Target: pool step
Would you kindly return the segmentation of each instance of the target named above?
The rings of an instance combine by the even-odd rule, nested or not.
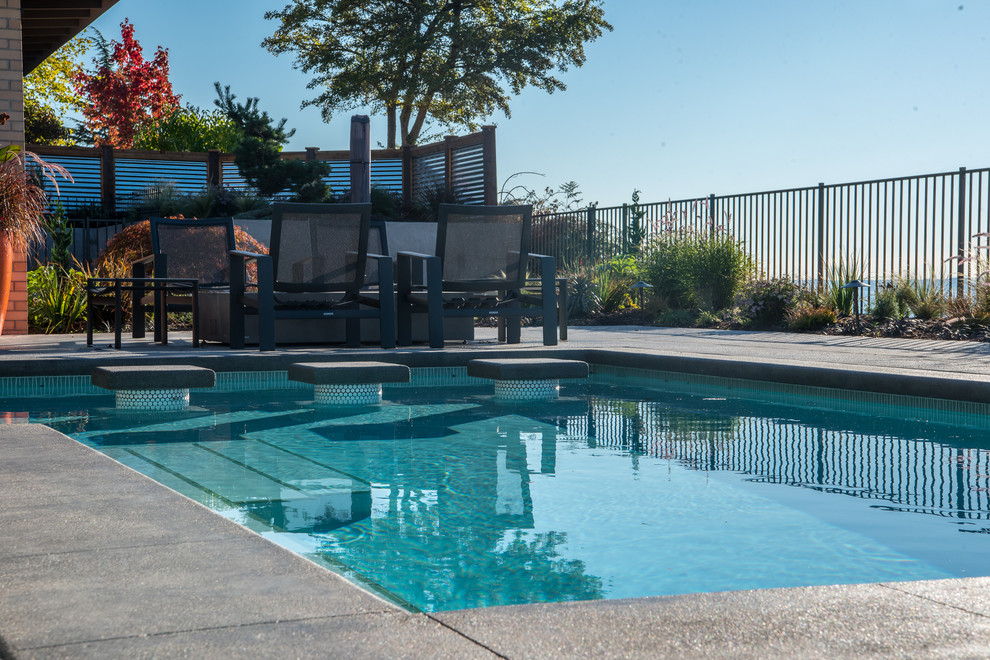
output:
[[[372,405],[382,402],[382,384],[388,382],[410,382],[411,373],[408,366],[399,364],[369,361],[355,362],[323,362],[297,363],[289,365],[288,374],[289,380],[313,384],[315,401],[322,404],[341,405]]]
[[[215,386],[217,376],[213,370],[189,365],[138,365],[136,366],[107,366],[95,368],[91,373],[91,383],[95,386],[115,391],[116,395],[116,408],[124,410],[155,411],[175,411],[189,409],[189,388],[210,388]]]
[[[534,401],[554,399],[559,396],[559,380],[566,378],[587,378],[589,374],[588,364],[584,361],[547,358],[510,358],[501,359],[492,358],[470,360],[466,368],[469,376],[494,380],[496,398],[504,400],[517,400]]]

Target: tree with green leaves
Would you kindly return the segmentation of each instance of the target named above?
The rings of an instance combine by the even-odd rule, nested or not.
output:
[[[216,81],[215,87],[219,97],[213,101],[239,131],[240,137],[233,149],[236,164],[240,173],[246,181],[263,195],[269,197],[286,190],[294,191],[299,201],[321,201],[328,195],[328,189],[322,178],[329,173],[329,164],[320,162],[282,159],[280,155],[283,147],[295,132],[295,129],[286,130],[287,118],[283,118],[277,125],[267,112],[259,110],[257,97],[248,98],[245,103],[238,103],[229,86],[223,87]]]
[[[86,37],[80,36],[63,45],[23,78],[25,114],[25,139],[27,143],[65,145],[72,144],[69,129],[62,125],[61,118],[70,112],[81,110],[84,104],[82,98],[76,92],[73,81],[82,70],[80,59],[88,49],[91,41]]]
[[[133,144],[134,148],[163,151],[178,151],[203,152],[215,149],[225,152],[233,151],[239,142],[241,134],[234,122],[223,112],[218,109],[211,110],[201,109],[188,103],[185,108],[177,107],[169,114],[138,127]]]
[[[416,144],[428,120],[446,128],[460,127],[477,131],[479,122],[498,109],[510,116],[509,98],[531,85],[551,93],[566,88],[555,73],[586,62],[584,45],[611,29],[600,0],[295,0],[280,11],[268,11],[265,18],[281,22],[275,33],[262,42],[272,54],[296,53],[295,67],[314,76],[308,87],[322,91],[302,105],[319,107],[326,122],[337,112],[363,107],[386,115],[388,124],[387,147]]]

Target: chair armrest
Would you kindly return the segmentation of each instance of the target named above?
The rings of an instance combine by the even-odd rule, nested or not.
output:
[[[397,257],[405,257],[413,259],[423,260],[427,260],[433,258],[440,258],[435,255],[408,251],[401,251],[397,253]]]
[[[427,284],[431,284],[430,273],[435,273],[433,279],[437,279],[435,286],[439,287],[441,284],[437,278],[439,277],[441,260],[438,256],[415,252],[399,251],[397,255],[397,264],[396,269],[397,287],[400,297],[410,292],[413,287],[423,287],[422,283],[413,283],[413,260],[425,262],[427,273]],[[418,276],[422,277],[422,270]]]
[[[135,278],[144,278],[150,265],[154,271],[155,256],[151,254],[131,262],[131,275]]]
[[[556,278],[556,259],[552,256],[530,253],[528,257],[532,260],[539,262],[540,268],[540,277],[541,279],[548,276]]]
[[[233,250],[229,253],[232,258],[236,256],[237,257],[243,260],[256,260],[268,257],[271,255],[265,255],[239,250]]]

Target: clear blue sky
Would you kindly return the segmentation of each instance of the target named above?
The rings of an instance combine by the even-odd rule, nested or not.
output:
[[[577,180],[585,200],[611,206],[628,200],[634,187],[642,191],[643,202],[752,191],[990,166],[990,91],[986,71],[990,61],[990,3],[985,0],[775,0],[605,0],[606,17],[616,29],[587,47],[588,63],[562,75],[568,90],[551,95],[530,89],[512,101],[512,119],[496,114],[499,180],[524,169],[547,175],[518,179],[536,188]],[[263,18],[264,11],[283,7],[281,0],[121,0],[94,24],[107,37],[119,37],[119,22],[129,17],[148,58],[157,44],[169,48],[173,86],[186,102],[212,108],[214,80],[230,85],[236,96],[260,96],[261,107],[298,130],[288,148],[347,149],[350,111],[327,125],[315,109],[298,107],[314,93],[306,89],[307,76],[293,69],[292,56],[275,57],[259,45],[277,26]],[[385,118],[372,116],[373,142],[384,142]]]

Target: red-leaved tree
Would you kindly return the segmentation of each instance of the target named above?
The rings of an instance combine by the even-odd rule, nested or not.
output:
[[[169,78],[168,50],[159,46],[152,61],[145,61],[141,46],[134,37],[134,28],[126,18],[121,25],[121,42],[97,39],[102,57],[94,59],[95,72],[81,72],[76,78],[77,92],[87,100],[83,111],[87,124],[96,144],[124,148],[132,147],[137,128],[170,114],[178,108],[179,96],[174,93]]]

